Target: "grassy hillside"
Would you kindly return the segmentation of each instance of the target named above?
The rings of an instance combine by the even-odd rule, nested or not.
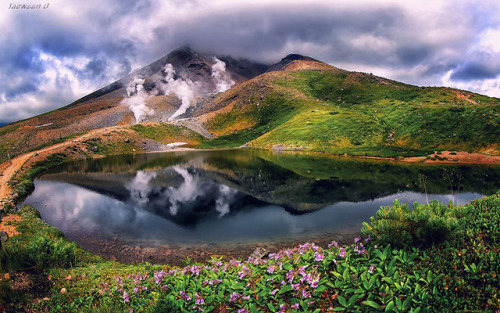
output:
[[[500,100],[468,92],[445,88],[411,86],[362,73],[341,71],[333,67],[329,70],[316,68],[315,61],[309,67],[303,66],[298,70],[277,72],[265,74],[242,86],[231,98],[228,108],[209,118],[205,125],[212,132],[221,136],[204,145],[214,147],[247,145],[258,148],[281,148],[331,152],[340,154],[385,156],[400,156],[423,155],[436,150],[453,150],[498,153],[500,133]],[[214,101],[225,102],[226,98],[222,96]]]

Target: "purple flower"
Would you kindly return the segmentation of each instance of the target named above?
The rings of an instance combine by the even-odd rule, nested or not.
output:
[[[194,307],[193,305],[193,309],[198,309],[199,312],[203,312],[204,310],[198,306],[195,305]]]
[[[267,268],[267,272],[270,274],[273,274],[275,269],[274,266],[270,266]]]
[[[133,292],[136,294],[138,292],[138,288],[137,287],[133,289]]]
[[[195,298],[196,298],[195,304],[200,305],[205,304],[203,297],[199,296],[196,292],[195,294]]]
[[[324,260],[324,254],[317,252],[315,254],[315,260],[316,262],[320,262]]]
[[[243,296],[242,299],[247,300],[251,299],[250,298],[250,296]]]
[[[346,252],[344,248],[342,247],[341,246],[340,251],[338,254],[338,257],[343,258],[345,258],[346,254]]]
[[[296,303],[292,305],[291,306],[292,309],[296,309],[300,306],[298,305],[300,304]]]
[[[365,240],[365,242],[370,242],[368,241],[372,240],[372,236],[370,234]]]
[[[238,310],[238,313],[248,313],[248,311],[246,309],[242,308]]]
[[[332,241],[328,246],[328,248],[337,247],[338,245],[336,241]]]
[[[230,302],[234,302],[235,301],[239,298],[241,297],[241,295],[235,292],[234,291],[230,298]]]
[[[368,271],[369,273],[373,273],[373,272],[376,267],[377,266],[374,265],[370,266],[370,267]]]
[[[271,291],[271,295],[273,296],[277,294],[276,293],[280,290],[279,289],[275,289]]]
[[[127,292],[123,291],[123,299],[124,303],[128,302],[130,301],[129,294]]]
[[[356,237],[354,240],[354,243],[356,243],[362,240],[361,239],[360,237]]]
[[[311,298],[311,294],[307,292],[304,290],[302,290],[302,298]]]

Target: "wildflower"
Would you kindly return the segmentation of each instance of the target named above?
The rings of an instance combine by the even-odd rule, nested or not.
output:
[[[280,290],[279,289],[275,289],[271,291],[271,295],[273,296],[277,294],[276,293]]]
[[[138,288],[137,287],[133,289],[133,292],[136,294],[138,292]]]
[[[370,266],[370,267],[368,271],[369,273],[373,273],[374,269],[375,269],[375,265],[374,265]]]
[[[338,257],[343,258],[345,258],[346,252],[344,248],[342,247],[341,246],[340,251],[338,254]]]
[[[304,290],[302,290],[302,298],[311,298],[311,294],[307,292]]]
[[[238,310],[238,313],[248,313],[248,311],[246,309],[242,308]]]
[[[337,247],[338,245],[336,241],[332,241],[328,246],[328,248]]]
[[[129,295],[128,293],[124,291],[123,294],[123,299],[124,303],[129,302],[130,300]]]
[[[293,290],[298,291],[300,286],[300,284],[296,283],[298,284],[292,284],[291,286]]]
[[[267,268],[267,272],[270,274],[273,274],[275,269],[274,266],[270,266]]]
[[[235,301],[239,298],[241,297],[241,295],[235,292],[234,291],[230,298],[230,302],[234,302]]]
[[[354,240],[354,243],[356,243],[362,240],[361,239],[360,237],[356,237]]]
[[[324,260],[324,254],[316,252],[315,255],[315,260],[316,262],[320,262]]]
[[[250,296],[243,296],[242,299],[247,300],[251,299],[250,298]]]
[[[365,242],[370,242],[368,241],[372,240],[373,237],[370,235],[365,239]]]
[[[316,288],[318,287],[319,281],[320,280],[319,275],[315,277],[310,284],[311,288],[317,289]]]
[[[204,298],[200,296],[196,293],[195,296],[196,299],[195,304],[200,305],[205,304],[204,299]]]
[[[193,306],[193,309],[197,309],[199,312],[203,312],[204,310],[198,306],[194,305],[196,306]]]

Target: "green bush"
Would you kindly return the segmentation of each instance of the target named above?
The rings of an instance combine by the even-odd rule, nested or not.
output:
[[[457,208],[451,204],[447,205],[441,204],[437,201],[432,201],[429,205],[414,204],[411,210],[407,204],[400,204],[398,200],[395,200],[392,206],[382,207],[377,211],[376,216],[370,218],[370,224],[364,223],[361,231],[366,236],[371,236],[375,238],[376,242],[383,245],[390,244],[396,247],[421,246],[428,246],[433,243],[442,242],[459,229],[460,225],[459,218],[465,214],[466,207]],[[461,220],[462,225],[465,221]]]

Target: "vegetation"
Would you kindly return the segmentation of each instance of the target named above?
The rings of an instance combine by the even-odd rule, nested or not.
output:
[[[377,218],[362,228],[374,237],[357,238],[351,246],[340,246],[333,242],[326,248],[310,243],[275,253],[264,259],[232,260],[227,263],[216,257],[206,264],[188,264],[184,267],[147,264],[126,265],[91,256],[62,237],[58,231],[42,222],[32,208],[24,207],[19,211],[24,220],[17,227],[22,234],[10,239],[1,251],[0,263],[4,272],[30,267],[42,271],[42,275],[50,278],[41,294],[18,293],[2,280],[0,287],[5,295],[16,295],[3,300],[10,310],[25,308],[58,312],[128,312],[201,312],[258,312],[324,312],[329,311],[442,312],[473,311],[494,312],[499,306],[497,276],[500,263],[498,257],[500,230],[500,193],[460,207],[435,204],[415,206],[415,210],[403,209],[398,202],[389,208],[381,208],[376,217],[390,215],[396,220],[420,221],[422,226],[404,228],[410,238],[414,238],[408,246],[393,248],[400,243],[392,237],[383,236],[384,228]],[[421,236],[423,227],[430,231],[437,228],[432,221],[437,216],[453,216],[457,222],[438,227],[438,236]],[[403,223],[395,223],[392,230],[397,232]],[[35,296],[51,298],[44,301],[36,301]],[[401,212],[398,219],[389,212]],[[441,240],[443,234],[453,240]]]
[[[15,181],[11,181],[11,187],[13,188],[14,192],[18,194],[18,197],[23,197],[33,190],[34,187],[33,180],[37,175],[50,168],[70,162],[66,155],[62,153],[58,153],[51,155],[45,159],[36,163],[28,170],[24,172],[19,176],[17,176]]]
[[[154,140],[161,143],[166,144],[174,142],[186,142],[190,146],[196,145],[204,141],[206,139],[199,134],[185,127],[168,124],[145,125],[137,124],[132,126],[131,125],[131,129],[147,138]]]
[[[480,152],[488,149],[498,151],[497,139],[500,135],[500,108],[498,99],[446,88],[426,88],[407,85],[360,73],[349,73],[344,71],[304,70],[277,74],[265,81],[271,90],[259,98],[257,92],[250,87],[240,89],[231,111],[217,115],[206,123],[207,129],[222,136],[205,143],[203,147],[233,147],[248,143],[252,147],[269,149],[279,147],[289,150],[304,150],[328,152],[337,154],[366,155],[388,157],[425,155],[436,150],[455,150]]]

